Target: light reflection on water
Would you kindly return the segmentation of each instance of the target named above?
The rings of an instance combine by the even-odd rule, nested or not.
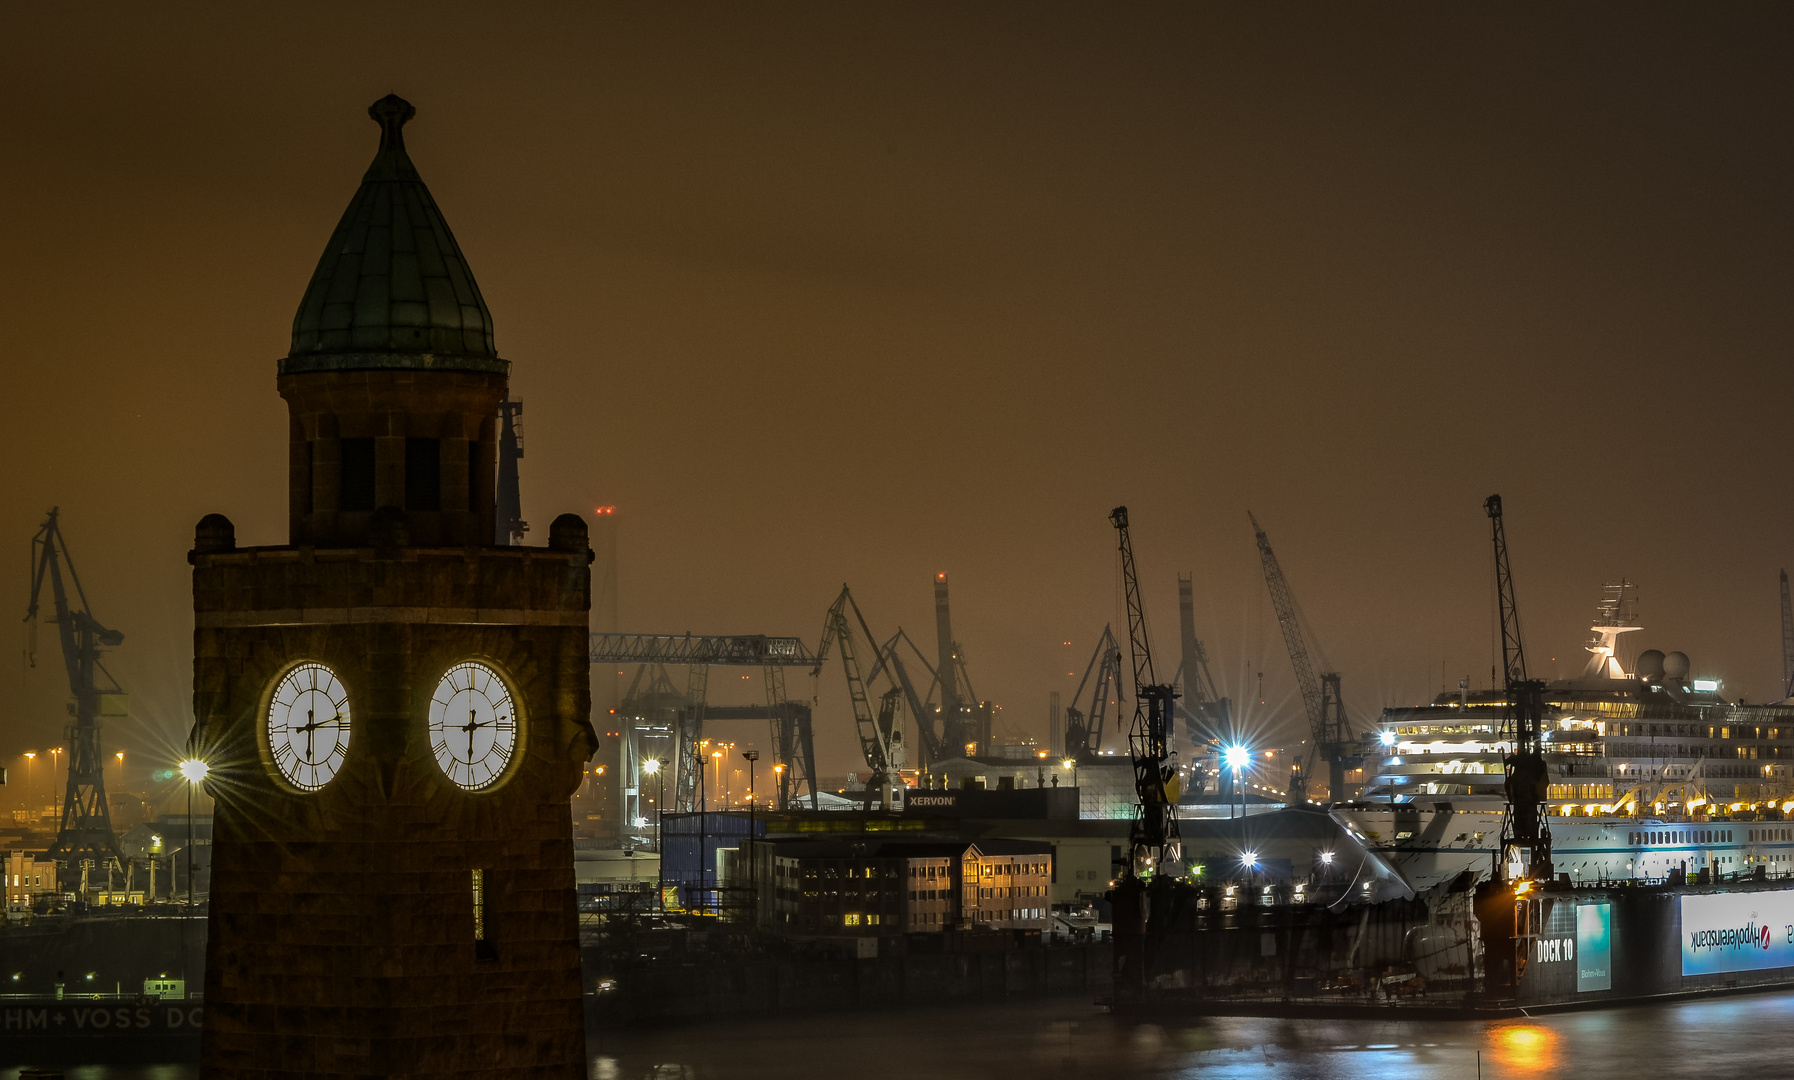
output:
[[[758,1080],[848,1072],[857,1080],[1062,1077],[1074,1080],[1120,1077],[1282,1080],[1476,1080],[1496,1080],[1564,1076],[1582,1080],[1636,1080],[1641,1073],[1679,1072],[1696,1062],[1701,1075],[1770,1077],[1788,1074],[1785,1043],[1760,1036],[1794,1024],[1794,993],[1683,1002],[1502,1021],[1300,1020],[1230,1018],[1147,1023],[1122,1020],[1074,1000],[872,1014],[815,1015],[746,1023],[712,1023],[604,1033],[590,1041],[593,1080]],[[120,1067],[68,1068],[67,1080],[193,1080],[198,1070],[192,1066]],[[17,1069],[0,1069],[0,1080],[14,1080]]]
[[[1794,1020],[1794,993],[1704,1000],[1496,1021],[1306,1020],[1231,1018],[1147,1023],[1126,1021],[1072,1001],[903,1012],[889,1015],[814,1016],[770,1024],[723,1024],[616,1033],[594,1043],[593,1080],[756,1080],[849,1069],[858,1080],[1055,1077],[1076,1078],[1161,1077],[1329,1080],[1466,1080],[1491,1080],[1567,1076],[1582,1080],[1637,1080],[1639,1074],[1699,1062],[1702,1075],[1787,1076],[1785,1044],[1741,1035],[1783,1029]]]

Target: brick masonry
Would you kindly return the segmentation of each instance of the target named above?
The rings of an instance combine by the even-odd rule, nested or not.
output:
[[[587,636],[591,557],[582,520],[568,514],[554,524],[550,548],[462,547],[234,548],[229,523],[216,515],[202,522],[192,556],[195,610],[194,748],[211,763],[216,816],[201,1074],[209,1078],[340,1077],[583,1077],[585,1054],[569,802],[597,740],[591,728]],[[429,704],[441,673],[468,658],[488,661],[509,679],[521,713],[520,750],[505,780],[489,791],[466,793],[444,778],[433,756],[427,729]],[[347,758],[337,777],[317,792],[299,793],[276,780],[261,725],[273,687],[291,666],[309,659],[332,667],[349,693],[352,726]],[[487,923],[496,958],[475,958],[471,872],[485,870]]]

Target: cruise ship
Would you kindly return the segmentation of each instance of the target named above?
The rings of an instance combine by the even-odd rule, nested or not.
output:
[[[1634,585],[1624,582],[1604,586],[1588,650],[1593,655],[1581,676],[1548,684],[1545,732],[1554,869],[1579,883],[1661,879],[1706,870],[1711,878],[1794,873],[1794,788],[1788,777],[1794,758],[1794,702],[1755,705],[1726,701],[1722,680],[1693,677],[1689,657],[1679,652],[1643,651],[1628,671],[1617,656],[1619,638],[1636,631]],[[1365,741],[1365,759],[1374,775],[1358,800],[1335,805],[1331,813],[1341,827],[1399,876],[1398,891],[1425,892],[1467,873],[1482,879],[1496,869],[1505,810],[1502,723],[1508,705],[1503,691],[1473,691],[1462,685],[1424,706],[1387,709]]]

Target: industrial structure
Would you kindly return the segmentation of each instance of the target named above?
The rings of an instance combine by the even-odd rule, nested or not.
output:
[[[1170,722],[1177,693],[1174,686],[1157,680],[1149,643],[1145,615],[1131,541],[1127,508],[1123,505],[1112,510],[1110,519],[1117,531],[1122,579],[1129,629],[1135,711],[1129,742],[1135,785],[1140,800],[1130,837],[1129,857],[1125,872],[1130,881],[1175,868],[1181,857],[1176,815],[1178,768],[1170,743]]]
[[[508,392],[498,405],[499,428],[495,502],[494,543],[507,546],[521,546],[530,527],[522,518],[519,463],[524,455],[521,421],[522,403],[510,397]]]
[[[1506,539],[1501,496],[1493,494],[1484,503],[1490,519],[1506,701],[1500,740],[1509,748],[1504,761],[1507,808],[1496,875],[1506,874],[1550,880],[1554,877],[1548,798],[1549,777],[1543,754],[1545,683],[1528,675]]]
[[[1339,672],[1324,668],[1318,674],[1310,657],[1311,649],[1301,624],[1294,595],[1264,531],[1249,512],[1268,590],[1302,697],[1312,739],[1306,760],[1290,772],[1289,797],[1293,803],[1308,799],[1307,778],[1317,757],[1328,765],[1328,798],[1335,802],[1345,801],[1347,771],[1361,763],[1341,694]]]
[[[799,638],[758,635],[680,635],[612,633],[591,635],[588,654],[590,664],[637,665],[636,675],[618,708],[617,719],[623,742],[621,768],[626,822],[632,827],[645,827],[647,817],[641,811],[643,766],[648,760],[671,772],[672,800],[662,811],[688,813],[703,809],[704,764],[702,759],[705,720],[762,720],[770,724],[779,807],[788,805],[794,792],[806,788],[813,806],[816,798],[812,708],[808,703],[789,700],[785,691],[785,668],[795,666],[816,668],[818,659]],[[765,706],[710,706],[707,701],[711,666],[760,668],[765,674],[766,700]],[[666,665],[685,665],[687,674],[684,695],[677,694],[665,670]]]
[[[1186,737],[1194,758],[1199,749],[1218,741],[1233,741],[1236,735],[1232,714],[1231,700],[1221,694],[1210,670],[1206,649],[1196,632],[1193,577],[1181,573],[1178,578],[1181,648],[1181,662],[1175,682],[1180,689],[1179,713],[1184,717]]]
[[[899,804],[898,791],[905,787],[900,773],[907,764],[901,719],[903,688],[897,684],[894,666],[886,668],[892,685],[880,698],[875,716],[859,661],[859,646],[855,643],[854,624],[858,625],[868,646],[876,641],[846,584],[827,612],[817,651],[817,661],[811,675],[819,677],[832,645],[839,651],[862,756],[870,771],[865,786],[867,803],[887,810]],[[848,622],[847,613],[851,607],[855,623]]]
[[[126,858],[113,829],[105,787],[105,759],[101,746],[101,717],[122,717],[128,714],[128,699],[101,661],[102,651],[122,645],[124,635],[101,624],[93,614],[60,529],[59,509],[53,507],[32,541],[31,592],[25,619],[31,626],[27,649],[28,660],[35,666],[35,630],[43,587],[47,579],[72,699],[69,711],[74,720],[68,727],[68,773],[57,835],[48,857],[82,867],[84,882],[86,868],[95,863]],[[74,604],[67,586],[73,586]]]
[[[1076,764],[1089,764],[1100,755],[1109,705],[1118,699],[1121,653],[1110,625],[1105,624],[1078,686],[1072,696],[1072,704],[1063,709],[1062,752]],[[1078,703],[1084,700],[1087,686],[1090,690],[1088,705],[1080,709]]]

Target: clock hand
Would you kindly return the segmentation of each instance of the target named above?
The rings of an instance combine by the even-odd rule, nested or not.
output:
[[[469,714],[469,723],[460,728],[468,733],[468,759],[471,763],[473,757],[473,745],[474,731],[483,724],[476,719],[477,715],[476,710],[470,709]]]

